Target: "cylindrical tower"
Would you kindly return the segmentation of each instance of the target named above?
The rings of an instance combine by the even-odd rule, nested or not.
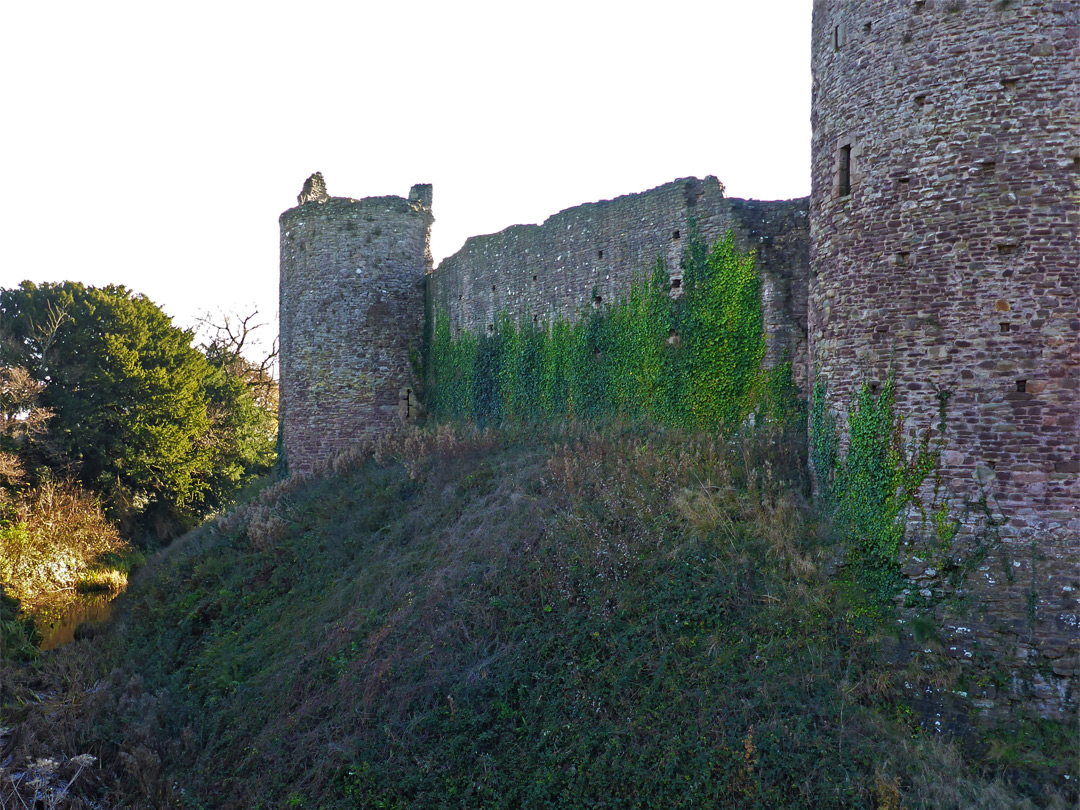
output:
[[[408,200],[391,196],[358,200],[328,196],[319,173],[307,181],[296,206],[280,216],[280,418],[284,450],[290,471],[309,471],[318,463],[362,439],[375,437],[409,415],[414,377],[410,360],[418,351],[423,331],[425,274],[430,271],[431,186],[415,185]]]
[[[881,383],[893,369],[898,407],[914,425],[937,425],[940,395],[948,395],[942,471],[967,534],[973,533],[979,516],[1002,519],[998,552],[976,571],[977,613],[953,624],[961,658],[984,650],[1018,663],[1045,663],[1031,688],[1048,706],[1061,701],[1077,673],[1076,578],[1080,548],[1078,406],[1078,282],[1080,278],[1078,35],[1080,3],[1051,0],[815,0],[812,38],[813,122],[809,331],[811,375],[827,384],[829,403],[842,415],[860,382]]]

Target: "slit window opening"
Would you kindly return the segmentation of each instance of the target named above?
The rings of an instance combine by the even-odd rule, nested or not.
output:
[[[838,189],[838,195],[842,197],[851,195],[851,145],[847,144],[840,147],[839,153],[838,178],[839,182]]]

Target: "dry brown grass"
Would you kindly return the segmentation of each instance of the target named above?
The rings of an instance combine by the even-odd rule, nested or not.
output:
[[[1056,789],[1047,787],[1038,800],[1018,797],[1015,789],[1003,775],[991,775],[981,778],[971,777],[969,760],[956,741],[936,736],[922,735],[906,742],[904,751],[899,753],[893,770],[904,770],[902,778],[897,776],[898,784],[907,800],[903,806],[909,808],[962,808],[968,810],[1070,810],[1077,806]]]
[[[86,769],[92,767],[97,758],[89,754],[81,754],[73,757],[42,757],[26,763],[20,768],[9,768],[0,763],[0,808],[41,808],[45,810],[58,810],[63,807],[72,810],[95,806],[71,791]]]
[[[25,609],[31,611],[46,604],[54,608],[74,598],[76,584],[87,575],[94,563],[106,554],[125,552],[129,547],[103,513],[99,500],[74,483],[66,481],[45,481],[33,490],[21,494],[7,503],[15,518],[11,528],[0,530],[0,578],[9,594],[22,602]]]
[[[798,492],[785,492],[775,465],[747,475],[741,445],[707,437],[592,435],[565,429],[554,444],[514,444],[485,432],[445,429],[406,434],[335,460],[319,472],[340,477],[294,476],[183,540],[147,567],[131,608],[121,608],[115,626],[130,636],[113,673],[96,671],[92,644],[106,644],[114,631],[71,645],[47,661],[48,672],[11,679],[25,708],[4,720],[17,728],[18,742],[0,743],[0,760],[24,772],[41,757],[63,763],[83,752],[100,759],[73,784],[71,806],[174,807],[291,806],[390,806],[398,781],[429,768],[481,778],[468,760],[479,730],[494,729],[504,742],[484,753],[505,790],[532,767],[548,728],[560,735],[581,710],[626,718],[625,733],[645,741],[679,728],[661,721],[673,714],[714,732],[735,758],[732,785],[747,806],[764,801],[765,773],[805,776],[804,807],[819,806],[817,792],[843,770],[864,805],[895,810],[940,807],[1004,808],[1017,795],[1004,780],[982,779],[957,749],[937,750],[935,741],[894,744],[892,725],[867,722],[864,707],[894,694],[889,677],[865,687],[851,671],[868,647],[829,614],[832,588],[815,565],[812,521]],[[615,685],[651,672],[661,649],[683,669],[661,701],[655,678],[619,693]],[[804,688],[814,695],[815,725],[796,733],[787,696]],[[736,736],[723,737],[710,699],[697,703],[697,690],[711,690],[722,705]],[[529,677],[543,686],[545,700],[510,701]],[[636,612],[646,587],[665,590],[641,615],[662,618],[638,624]],[[585,723],[561,743],[590,750],[593,726]],[[430,793],[406,806],[450,806],[446,793]],[[697,603],[705,624],[685,625],[678,614]],[[359,776],[383,772],[385,797]],[[650,759],[639,786],[650,786],[656,778]],[[862,759],[857,765],[839,753],[841,742]],[[194,797],[183,802],[175,779]]]
[[[750,533],[766,543],[768,559],[798,579],[811,579],[818,575],[818,567],[811,554],[801,549],[810,528],[805,507],[789,492],[773,498],[755,491],[739,494],[730,485],[718,486],[706,481],[681,490],[674,499],[675,510],[686,522],[691,531],[700,537],[712,537],[724,547],[733,548],[743,534]]]
[[[51,656],[32,666],[0,665],[0,677],[5,685],[5,719],[12,727],[0,730],[0,808],[63,808],[67,810],[120,806],[166,808],[179,807],[171,782],[162,772],[161,763],[167,757],[177,762],[184,755],[183,738],[171,732],[168,717],[175,710],[166,693],[150,693],[139,675],[129,675],[121,667],[107,674],[100,669],[99,652],[86,640],[67,645],[61,655]],[[93,728],[109,730],[107,744],[93,733]]]
[[[431,429],[400,429],[373,440],[366,440],[323,461],[310,472],[294,473],[262,490],[254,500],[235,507],[217,518],[217,527],[223,534],[233,536],[245,535],[256,551],[272,551],[287,536],[292,519],[292,495],[315,480],[345,474],[370,460],[380,465],[393,461],[400,462],[414,479],[419,478],[435,456],[443,465],[464,454],[488,451],[495,447],[498,441],[493,431],[443,424]]]

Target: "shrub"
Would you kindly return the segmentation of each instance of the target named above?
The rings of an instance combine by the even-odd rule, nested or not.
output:
[[[9,595],[21,601],[25,609],[33,610],[47,602],[55,605],[73,597],[76,585],[80,580],[89,581],[103,557],[110,554],[122,555],[130,550],[115,528],[105,517],[99,500],[74,483],[66,481],[44,481],[36,489],[27,491],[8,501],[9,518],[0,523],[0,579]],[[123,574],[126,582],[126,571],[120,571],[117,575],[98,574],[100,581]]]

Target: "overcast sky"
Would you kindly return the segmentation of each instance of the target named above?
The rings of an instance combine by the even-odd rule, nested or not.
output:
[[[414,182],[434,183],[433,251],[436,261],[460,248],[466,237],[544,218],[566,207],[651,188],[679,177],[717,175],[732,196],[774,199],[809,193],[810,0],[621,2],[335,2],[68,2],[6,4],[0,38],[5,144],[2,155],[0,288],[27,280],[123,284],[152,298],[183,327],[205,310],[260,311],[272,321],[277,310],[278,214],[294,204],[306,176],[322,170],[332,196],[406,195]]]

